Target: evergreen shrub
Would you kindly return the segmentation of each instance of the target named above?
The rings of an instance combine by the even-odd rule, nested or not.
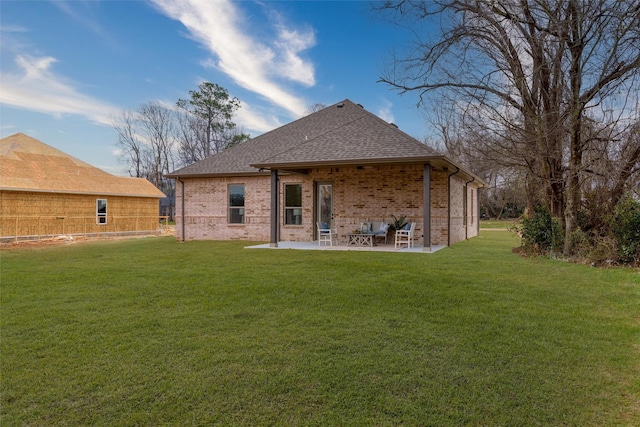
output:
[[[523,218],[518,230],[522,238],[522,249],[526,254],[535,255],[552,254],[561,252],[563,244],[563,236],[564,232],[561,225],[556,219],[552,217],[548,209],[538,206],[530,216]]]
[[[640,263],[640,202],[634,200],[629,197],[622,200],[618,204],[610,221],[610,227],[617,241],[620,261],[624,263]]]

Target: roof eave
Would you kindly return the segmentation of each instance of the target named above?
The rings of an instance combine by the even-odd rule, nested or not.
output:
[[[174,179],[181,179],[204,178],[211,178],[240,176],[266,176],[270,174],[270,172],[260,171],[258,167],[258,170],[254,172],[219,172],[197,173],[190,173],[186,174],[174,173],[164,175],[164,177]]]
[[[467,170],[447,157],[442,155],[436,156],[406,157],[384,158],[350,159],[347,160],[300,162],[264,163],[251,164],[252,167],[264,169],[280,169],[289,170],[325,167],[350,166],[369,166],[392,165],[429,164],[439,167],[446,168],[453,167],[474,180],[472,181],[478,183],[483,187],[488,186],[480,177]]]
[[[133,197],[152,198],[158,198],[156,199],[166,198],[166,194],[158,194],[154,195],[150,194],[139,194],[125,193],[109,192],[81,191],[70,191],[50,189],[19,188],[15,187],[0,187],[0,191],[28,192],[41,193],[69,194],[80,195],[103,196]]]

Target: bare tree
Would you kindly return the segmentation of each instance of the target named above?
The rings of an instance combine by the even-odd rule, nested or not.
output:
[[[136,133],[136,122],[135,113],[128,111],[123,111],[120,117],[112,118],[112,124],[117,133],[118,137],[117,145],[122,151],[120,160],[126,165],[130,176],[135,177],[146,177],[144,170],[144,163],[143,159],[144,155],[145,147]]]
[[[321,103],[315,103],[307,110],[304,113],[305,117],[306,116],[326,108],[326,105],[325,105]]]
[[[137,112],[124,111],[119,118],[113,119],[113,125],[118,135],[118,144],[123,151],[122,158],[128,168],[130,176],[146,178],[161,190],[166,183],[163,176],[175,167],[173,116],[172,111],[156,102],[150,102],[142,105]]]
[[[422,141],[438,151],[455,159],[481,177],[489,186],[479,194],[479,203],[482,214],[490,217],[499,219],[503,217],[514,218],[520,216],[527,206],[527,202],[524,185],[525,180],[520,169],[504,159],[499,163],[477,147],[475,133],[470,131],[464,121],[465,117],[459,114],[452,108],[452,104],[445,103],[437,105],[425,119],[431,123],[431,128],[435,130],[436,135],[428,141]]]
[[[174,145],[173,116],[172,111],[156,102],[150,102],[142,105],[138,113],[138,121],[140,129],[146,140],[148,145],[148,159],[149,163],[147,167],[150,181],[160,189],[164,174],[168,173],[174,168],[173,149]]]
[[[196,116],[183,110],[177,112],[177,122],[176,131],[178,143],[178,154],[180,166],[186,166],[206,157],[206,144],[202,144],[206,139],[206,131],[200,119]]]
[[[436,18],[448,25],[437,40],[420,40],[418,31],[415,49],[402,58],[396,58],[381,80],[402,92],[418,92],[421,103],[427,103],[432,95],[444,93],[457,109],[469,134],[475,136],[479,153],[525,170],[529,197],[540,198],[539,188],[547,189],[542,197],[554,215],[564,219],[566,230],[565,253],[572,251],[570,235],[577,227],[585,172],[589,167],[585,161],[585,155],[593,144],[589,137],[588,121],[604,119],[598,110],[607,100],[618,109],[630,111],[624,97],[638,98],[638,75],[640,71],[640,2],[629,0],[526,0],[497,2],[493,0],[438,0],[429,2],[407,0],[384,2],[377,10],[392,13],[395,20],[411,25]],[[633,173],[618,175],[625,182],[632,178]],[[637,161],[625,170],[637,171]],[[614,143],[600,140],[600,146]]]

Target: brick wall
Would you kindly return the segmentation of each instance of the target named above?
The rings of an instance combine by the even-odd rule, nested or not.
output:
[[[402,166],[375,166],[359,168],[352,166],[330,168],[312,169],[308,175],[281,175],[279,184],[280,198],[280,241],[312,241],[315,237],[315,219],[314,208],[315,186],[317,182],[332,182],[334,191],[334,220],[333,227],[337,229],[340,240],[344,241],[346,234],[357,228],[362,221],[391,221],[391,215],[407,217],[407,221],[416,222],[416,245],[423,245],[423,165],[407,165]],[[270,176],[254,176],[249,177],[200,178],[184,180],[185,190],[185,240],[204,239],[270,241]],[[447,195],[448,175],[446,171],[431,170],[431,212],[432,220],[431,241],[432,245],[446,245],[449,237],[447,229],[449,201]],[[285,225],[283,216],[284,206],[284,187],[286,183],[302,183],[303,194],[302,225]],[[452,223],[457,227],[452,236],[452,243],[465,238],[463,215],[463,191],[464,181],[454,176],[452,180]],[[228,224],[228,184],[245,184],[245,224]],[[178,239],[182,239],[182,203],[182,186],[178,182],[176,202],[176,231]],[[469,191],[468,199],[477,204],[477,194]],[[476,209],[469,209],[474,214]]]

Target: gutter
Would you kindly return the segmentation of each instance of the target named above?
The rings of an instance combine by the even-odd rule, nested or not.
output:
[[[179,176],[175,178],[177,179],[176,180],[181,183],[181,235],[180,242],[184,242],[185,240],[185,208],[184,181],[181,180]]]
[[[464,214],[465,228],[464,226],[465,232],[465,240],[468,240],[468,236],[467,217],[469,209],[468,204],[468,184],[475,181],[475,177],[471,177],[473,178],[469,181],[465,182],[465,192],[464,190],[465,204],[466,208]],[[476,202],[477,204],[477,199]]]
[[[447,246],[451,246],[451,177],[455,175],[461,171],[461,169],[457,166],[455,166],[457,170],[455,172],[448,175],[447,186],[448,209],[448,237]]]

